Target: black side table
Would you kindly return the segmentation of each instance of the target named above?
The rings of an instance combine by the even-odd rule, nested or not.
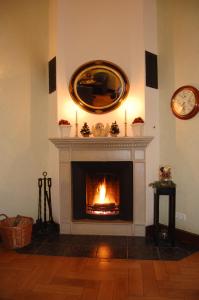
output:
[[[153,186],[154,190],[154,236],[155,244],[158,245],[159,243],[160,228],[159,219],[159,206],[160,196],[163,195],[168,195],[169,197],[169,207],[168,226],[168,239],[173,247],[175,244],[175,220],[176,200],[176,188],[174,183],[174,186],[160,186],[162,185],[158,186],[157,187]]]

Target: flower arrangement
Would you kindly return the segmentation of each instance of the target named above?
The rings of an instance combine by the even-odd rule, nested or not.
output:
[[[118,124],[116,122],[116,121],[112,123],[110,128],[110,132],[111,136],[117,136],[120,132]]]
[[[85,122],[82,128],[81,127],[80,133],[81,133],[83,137],[89,137],[89,136],[91,133],[90,129],[87,123]]]
[[[70,131],[72,126],[68,120],[61,119],[60,121],[59,119],[58,125],[59,123],[60,135],[63,139],[63,137],[68,137],[70,135]]]
[[[134,119],[131,125],[132,126],[133,136],[141,136],[143,135],[143,131],[144,121],[141,117],[138,117]]]
[[[60,122],[57,124],[62,125],[71,125],[69,121],[67,120],[62,119],[58,121]]]
[[[138,117],[134,119],[132,123],[133,124],[144,123],[144,120],[140,117]]]

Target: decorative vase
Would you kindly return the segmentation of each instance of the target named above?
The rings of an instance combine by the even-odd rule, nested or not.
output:
[[[62,138],[71,136],[70,135],[70,133],[72,125],[59,125],[60,133],[60,137]]]
[[[133,123],[135,124],[131,124],[133,136],[141,136],[143,135],[144,123]]]

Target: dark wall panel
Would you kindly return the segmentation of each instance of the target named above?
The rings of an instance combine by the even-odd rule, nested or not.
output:
[[[158,89],[158,68],[157,59],[157,55],[149,52],[147,51],[145,51],[145,60],[146,78],[146,86],[153,88]]]
[[[56,57],[54,57],[54,58],[50,60],[48,64],[49,76],[49,93],[51,93],[55,91],[56,91]]]

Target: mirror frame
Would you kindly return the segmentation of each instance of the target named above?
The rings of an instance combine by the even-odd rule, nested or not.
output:
[[[69,86],[69,91],[72,98],[80,107],[89,112],[97,114],[101,114],[109,112],[115,109],[119,106],[120,106],[123,101],[127,96],[129,91],[129,83],[128,79],[126,75],[120,67],[108,61],[100,60],[94,60],[96,61],[91,61],[80,66],[73,74],[70,81]],[[86,103],[86,101],[81,98],[77,91],[77,84],[83,74],[95,69],[98,70],[98,69],[104,71],[102,70],[108,71],[112,73],[120,80],[121,86],[121,91],[119,95],[116,99],[114,99],[113,103],[103,106],[94,106],[88,103]]]

